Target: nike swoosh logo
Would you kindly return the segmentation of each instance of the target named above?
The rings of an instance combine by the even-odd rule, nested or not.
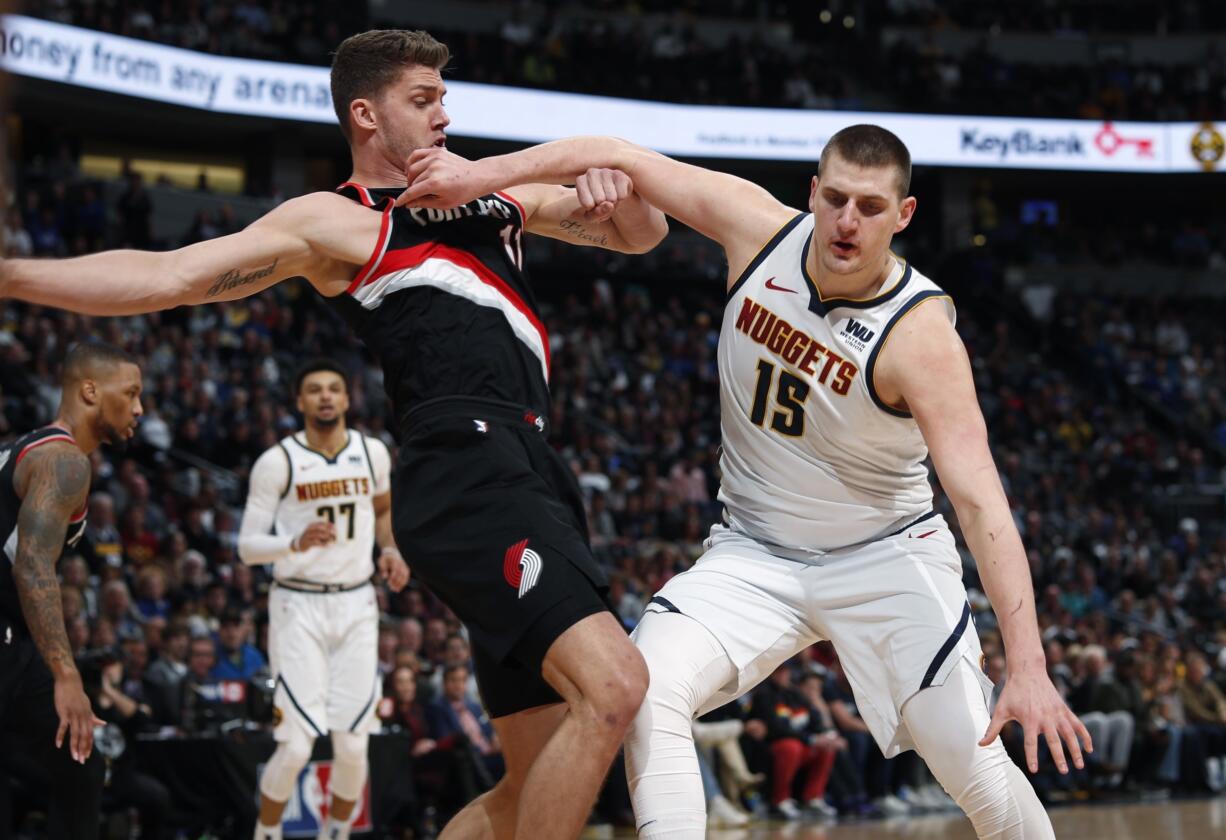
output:
[[[775,278],[771,276],[765,283],[765,287],[772,290],[781,291],[795,294],[797,292],[792,289],[776,285],[773,282]]]
[[[300,472],[304,472],[315,468],[319,464],[306,464],[300,466]]]

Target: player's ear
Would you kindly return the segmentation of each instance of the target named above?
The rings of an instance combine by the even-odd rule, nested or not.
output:
[[[819,179],[818,174],[811,177],[811,188],[809,200],[809,208],[811,212],[815,212],[816,201]]]
[[[908,226],[914,214],[917,204],[917,199],[913,196],[908,196],[901,201],[900,206],[899,220],[894,229],[894,233],[900,232]]]
[[[377,129],[377,121],[372,100],[363,98],[352,100],[349,107],[349,112],[353,128],[361,128],[372,131]]]
[[[97,405],[100,399],[100,393],[96,382],[91,379],[85,379],[81,381],[80,392],[83,401],[88,405],[92,406]]]

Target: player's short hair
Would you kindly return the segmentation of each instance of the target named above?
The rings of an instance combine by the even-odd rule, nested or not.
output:
[[[137,359],[131,354],[116,346],[98,341],[88,341],[77,344],[71,348],[65,357],[61,377],[61,386],[66,387],[73,383],[86,379],[99,377],[121,364],[130,364],[139,366]]]
[[[841,129],[829,139],[820,156],[818,170],[819,179],[831,155],[837,154],[840,158],[854,165],[868,168],[893,167],[898,170],[897,184],[899,197],[903,198],[908,195],[911,177],[911,156],[906,146],[897,135],[879,126],[868,124],[858,124]]]
[[[335,360],[321,357],[307,362],[298,368],[294,377],[294,395],[300,394],[306,378],[312,374],[323,371],[336,373],[342,380],[347,392],[350,384],[347,371]]]
[[[415,65],[440,70],[450,61],[449,48],[424,31],[416,30],[389,29],[385,30],[372,30],[354,35],[344,40],[333,55],[331,71],[331,91],[334,108],[346,140],[353,139],[349,119],[350,104],[356,99],[376,97],[399,78],[404,69]]]

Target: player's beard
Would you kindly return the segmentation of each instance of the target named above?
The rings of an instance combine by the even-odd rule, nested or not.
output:
[[[101,426],[99,437],[101,441],[109,446],[117,453],[122,453],[128,448],[129,440],[125,433],[113,425],[103,420]]]
[[[318,429],[325,430],[331,429],[337,426],[342,418],[339,412],[330,418],[315,417],[311,419],[311,425]]]

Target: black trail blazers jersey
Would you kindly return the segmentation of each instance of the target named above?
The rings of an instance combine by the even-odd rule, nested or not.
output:
[[[0,447],[0,556],[0,619],[21,632],[27,632],[13,575],[13,564],[16,558],[18,539],[18,517],[21,501],[14,488],[14,477],[17,465],[33,448],[55,441],[75,442],[73,438],[65,429],[54,426],[48,426],[23,435]],[[86,522],[86,509],[82,508],[71,520],[66,535],[66,547],[74,547],[83,534]]]
[[[396,208],[392,205],[401,188],[368,188],[348,181],[337,192],[384,215],[376,249],[344,294],[329,299],[381,361],[387,391],[401,425],[410,409],[429,399],[452,396],[490,398],[512,402],[548,415],[549,341],[522,269],[523,206],[506,193],[489,194],[460,207],[445,210]]]

